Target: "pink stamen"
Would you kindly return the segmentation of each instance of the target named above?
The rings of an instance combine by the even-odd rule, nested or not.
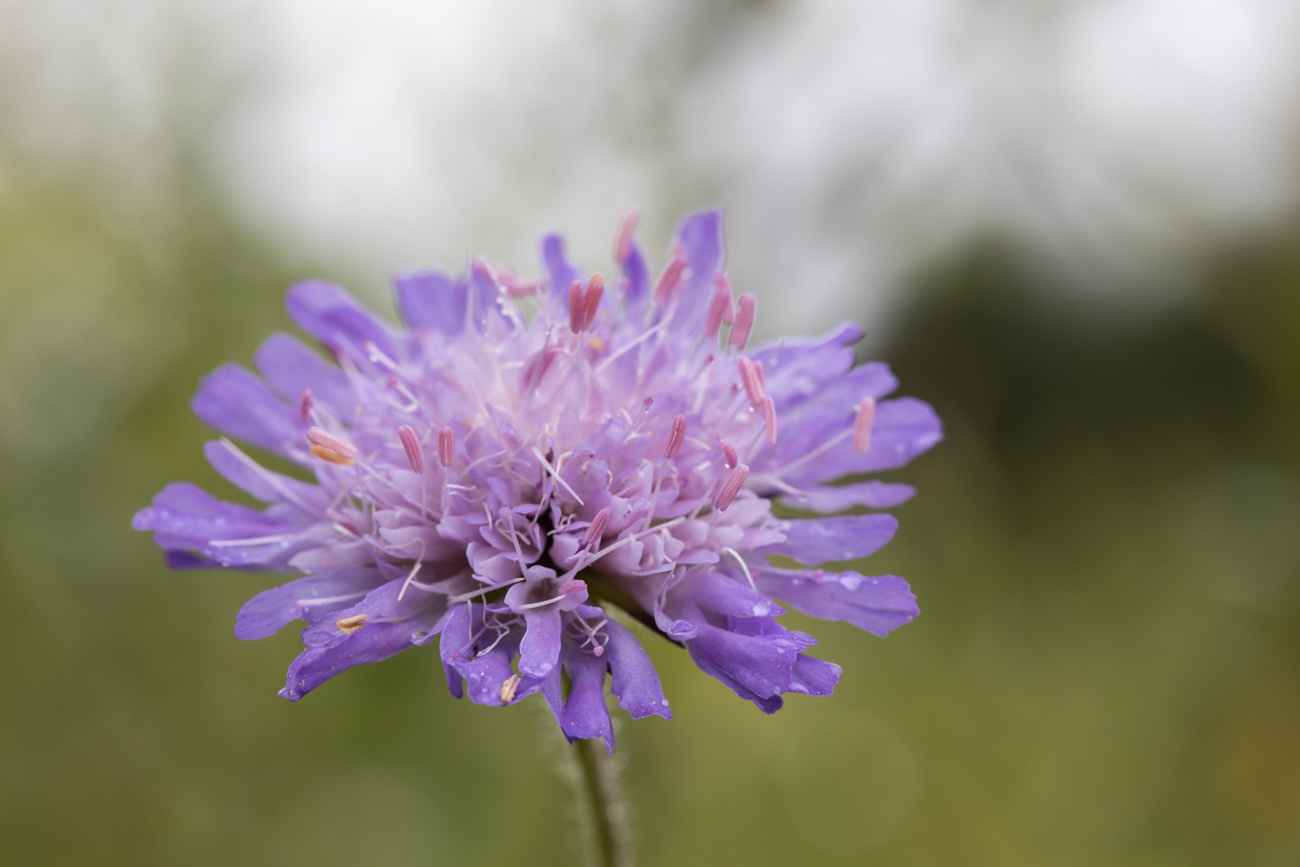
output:
[[[775,446],[777,439],[777,421],[776,412],[773,399],[768,395],[764,395],[761,407],[761,411],[764,421],[766,432],[766,441],[769,446]]]
[[[406,453],[411,467],[414,472],[421,475],[425,472],[425,461],[421,444],[413,428],[407,425],[403,425],[398,428],[398,434]]]
[[[585,591],[587,588],[586,582],[578,578],[567,582],[559,587],[558,591],[560,595],[567,596]]]
[[[596,645],[593,649],[593,655],[599,658],[599,657],[603,656],[605,649],[603,645]]]
[[[665,454],[666,459],[673,459],[680,449],[684,441],[687,427],[687,421],[685,415],[678,415],[674,419]]]
[[[733,446],[726,439],[721,439],[720,443],[724,456],[724,464],[726,468],[731,469],[739,464],[738,456]]]
[[[752,407],[757,410],[761,408],[765,393],[761,376],[756,367],[755,363],[747,357],[739,356],[737,360],[741,381]]]
[[[666,302],[681,282],[682,275],[687,265],[686,259],[678,254],[669,262],[662,273],[653,291],[653,297],[656,303],[662,304]]]
[[[528,280],[515,275],[499,265],[486,259],[482,259],[481,261],[496,283],[504,287],[511,297],[522,297],[532,294],[538,290],[538,280]]]
[[[766,394],[765,387],[765,374],[762,362],[760,361],[754,361],[755,372],[760,389]]]
[[[732,349],[742,349],[747,342],[754,322],[756,299],[751,293],[743,293],[738,300],[735,321],[729,339],[729,344]]]
[[[301,421],[305,424],[310,420],[311,414],[314,404],[313,395],[311,389],[307,388],[302,392],[299,405]]]
[[[570,287],[568,299],[568,304],[571,330],[576,334],[583,330],[586,312],[585,302],[586,298],[586,293],[580,281],[574,280]]]
[[[333,435],[318,427],[312,426],[307,433],[307,438],[309,442],[309,451],[317,457],[332,463],[345,466],[354,465],[358,450],[354,445]]]
[[[525,366],[522,379],[521,392],[539,386],[542,379],[554,360],[560,353],[560,347],[549,345],[531,357]]]
[[[863,453],[867,451],[870,445],[872,424],[874,419],[875,401],[873,397],[865,397],[858,405],[853,427],[853,447],[856,452]]]
[[[616,262],[623,263],[629,254],[633,238],[639,219],[639,211],[635,208],[630,208],[623,217],[618,230],[613,250],[613,257]]]
[[[451,465],[454,453],[455,443],[455,435],[453,429],[448,426],[440,429],[438,435],[438,452],[440,464],[444,467],[448,467]]]
[[[504,285],[509,295],[513,298],[525,297],[537,293],[539,282],[534,279],[530,280],[521,278],[511,274],[502,274],[499,281]]]
[[[586,291],[583,325],[583,331],[590,330],[594,324],[605,288],[605,282],[603,276],[595,273],[589,280]]]
[[[584,548],[601,539],[610,519],[611,509],[607,507],[598,512],[588,528],[583,541]]]
[[[729,506],[747,478],[750,468],[744,464],[739,464],[732,470],[722,488],[714,499],[714,507],[719,511],[725,511]]]
[[[732,294],[729,286],[725,285],[725,275],[718,274],[722,282],[718,282],[708,311],[704,328],[704,337],[709,338],[716,337],[723,322],[732,320]]]

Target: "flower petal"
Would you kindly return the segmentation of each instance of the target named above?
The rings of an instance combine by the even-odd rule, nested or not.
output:
[[[573,282],[582,280],[582,276],[575,266],[568,261],[566,254],[566,246],[564,238],[557,234],[549,234],[541,241],[541,260],[549,281],[549,304],[553,316],[563,321],[567,318],[569,288]]]
[[[301,578],[259,593],[242,607],[236,619],[235,633],[239,639],[252,640],[269,637],[294,620],[318,620],[328,613],[349,607],[385,580],[379,570],[372,567],[345,567],[331,571]]]
[[[521,673],[534,677],[542,678],[549,674],[555,666],[559,658],[561,647],[561,615],[559,609],[553,605],[544,608],[527,611],[524,615],[527,627],[520,645],[519,669]]]
[[[625,710],[635,719],[654,714],[671,720],[668,700],[664,697],[660,679],[647,653],[632,632],[619,624],[609,620],[602,628],[610,640],[605,646],[603,658],[607,660],[612,674],[612,693],[619,698],[618,706]]]
[[[838,665],[821,660],[801,653],[798,658],[793,669],[789,691],[812,696],[828,696],[832,694],[842,672],[842,668]]]
[[[817,487],[797,493],[783,493],[779,499],[783,504],[796,508],[818,512],[837,512],[856,506],[866,506],[872,508],[890,508],[907,501],[915,494],[915,488],[905,484],[892,484],[873,480],[861,483],[835,487]]]
[[[397,623],[368,623],[336,644],[307,648],[294,661],[289,668],[285,687],[278,693],[283,697],[295,702],[303,696],[336,675],[356,665],[379,662],[413,646],[412,639],[416,634],[439,630],[442,611],[431,610],[419,616]],[[338,611],[325,616],[333,618]]]
[[[557,718],[563,733],[571,743],[581,739],[602,738],[611,756],[615,744],[611,721],[604,695],[604,684],[607,665],[605,660],[578,649],[566,641],[563,656],[563,667],[570,677],[571,685],[569,693]]]
[[[328,498],[321,486],[305,483],[285,475],[273,472],[262,467],[228,440],[212,440],[204,444],[204,454],[214,469],[230,482],[263,502],[288,503],[297,507],[306,515],[321,516],[328,504]]]
[[[296,406],[304,390],[311,389],[316,402],[331,406],[337,414],[347,410],[355,403],[352,387],[345,373],[295,337],[287,334],[279,333],[271,336],[259,347],[255,355],[255,363],[260,373],[286,398]]]
[[[785,541],[759,549],[759,553],[766,555],[777,554],[787,556],[807,565],[813,565],[832,560],[851,560],[869,556],[890,541],[897,530],[898,522],[891,514],[867,514],[838,516],[790,521],[783,527],[786,537]]]
[[[855,572],[823,572],[819,570],[786,570],[764,565],[756,571],[756,583],[764,592],[782,600],[803,613],[826,620],[843,620],[881,637],[920,614],[915,597],[904,579],[893,576],[865,577]]]
[[[463,332],[466,320],[468,283],[462,280],[458,282],[442,271],[428,270],[395,275],[393,281],[397,296],[397,304],[403,318],[413,329],[435,329],[451,338]]]
[[[366,360],[367,354],[363,348],[363,343],[370,342],[391,359],[400,360],[402,354],[397,337],[390,326],[358,302],[342,287],[320,280],[307,280],[294,285],[287,293],[286,306],[290,315],[301,328],[318,339],[333,351],[345,354],[358,362]]]
[[[788,691],[793,668],[798,656],[810,643],[798,633],[792,633],[778,627],[779,631],[767,634],[743,634],[701,623],[697,636],[686,643],[692,658],[701,669],[722,681],[740,694],[739,686],[761,698],[770,698]]]
[[[280,455],[290,455],[290,445],[299,439],[306,427],[300,420],[296,408],[292,408],[276,397],[256,375],[239,365],[231,363],[222,366],[202,380],[198,391],[191,402],[191,408],[200,419],[217,430]]]

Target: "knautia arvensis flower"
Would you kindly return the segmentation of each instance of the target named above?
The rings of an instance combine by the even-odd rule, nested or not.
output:
[[[634,239],[635,213],[620,226],[613,252],[622,277],[614,286],[571,265],[558,235],[542,240],[543,279],[529,282],[481,259],[457,279],[434,270],[395,277],[397,303],[407,327],[394,328],[331,283],[305,282],[290,288],[286,303],[293,320],[328,351],[330,361],[285,333],[271,336],[256,353],[257,374],[230,363],[205,378],[191,406],[202,420],[228,436],[278,455],[315,477],[313,484],[269,471],[229,438],[207,442],[204,454],[221,475],[269,507],[259,510],[218,500],[190,483],[171,484],[134,518],[136,529],[153,531],[171,567],[276,571],[302,576],[253,597],[237,615],[236,635],[247,640],[269,636],[293,620],[305,620],[304,651],[291,663],[282,696],[294,701],[345,669],[437,641],[451,693],[488,705],[513,704],[540,690],[568,739],[613,738],[604,692],[607,672],[619,705],[634,717],[671,715],[657,674],[635,634],[610,615],[615,607],[686,650],[699,667],[769,714],[781,706],[783,694],[829,695],[842,670],[807,653],[815,639],[780,625],[783,604],[818,618],[843,620],[881,636],[919,613],[905,580],[815,568],[821,563],[865,558],[892,538],[897,520],[880,512],[791,520],[773,515],[772,500],[817,513],[895,506],[913,495],[910,486],[871,481],[830,486],[846,476],[899,467],[941,439],[941,424],[929,405],[911,398],[883,400],[898,384],[884,364],[853,365],[859,327],[847,323],[816,339],[785,339],[746,351],[756,306],[748,293],[734,300],[723,266],[721,213],[707,210],[684,218],[658,280]],[[774,566],[773,555],[806,568]]]

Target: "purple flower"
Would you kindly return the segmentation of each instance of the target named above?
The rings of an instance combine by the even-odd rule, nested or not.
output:
[[[820,513],[895,506],[913,495],[910,486],[872,481],[830,486],[842,476],[898,468],[942,439],[940,421],[928,405],[912,398],[883,399],[897,384],[885,364],[852,365],[860,329],[848,323],[817,339],[786,339],[743,353],[756,312],[752,295],[735,300],[723,271],[722,214],[708,210],[681,221],[668,265],[654,281],[627,220],[615,245],[622,278],[615,288],[571,265],[558,235],[542,240],[543,280],[526,281],[481,260],[457,279],[437,271],[400,274],[394,281],[405,328],[393,328],[335,285],[311,280],[292,287],[286,301],[291,318],[329,351],[329,361],[288,334],[272,335],[256,353],[257,373],[229,364],[205,378],[191,406],[215,429],[299,465],[316,479],[311,484],[264,468],[228,438],[207,442],[204,454],[220,474],[268,507],[261,510],[219,501],[191,484],[171,484],[134,518],[135,529],[152,531],[172,567],[275,571],[301,576],[254,596],[237,615],[236,636],[262,639],[296,619],[309,623],[281,695],[294,701],[343,670],[437,640],[451,693],[489,706],[511,704],[540,691],[568,739],[613,738],[603,690],[608,671],[618,704],[634,717],[670,715],[657,673],[636,637],[616,619],[629,616],[686,649],[699,667],[769,714],[788,692],[828,696],[842,670],[807,653],[816,640],[779,624],[785,605],[819,618],[845,620],[881,637],[919,613],[905,580],[817,568],[820,563],[866,557],[891,540],[897,521],[881,512],[786,521],[772,513],[772,500]],[[774,566],[773,555],[803,566]]]

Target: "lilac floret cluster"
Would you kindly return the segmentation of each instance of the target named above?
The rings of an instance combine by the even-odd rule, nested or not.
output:
[[[769,714],[781,707],[784,694],[830,695],[842,669],[807,653],[817,641],[778,622],[787,606],[817,618],[843,620],[881,637],[919,614],[905,580],[815,567],[869,556],[892,538],[898,522],[881,511],[787,520],[772,513],[773,500],[808,513],[897,506],[915,493],[910,486],[873,480],[834,484],[852,476],[900,467],[942,439],[941,423],[929,405],[912,398],[884,399],[898,384],[885,364],[853,365],[859,327],[847,323],[816,339],[785,339],[745,351],[756,310],[752,295],[734,297],[725,273],[721,213],[705,210],[681,220],[666,264],[655,278],[635,237],[635,213],[620,225],[613,254],[622,276],[614,286],[571,265],[559,235],[542,240],[542,277],[530,281],[480,259],[457,278],[435,270],[401,274],[393,281],[404,328],[395,328],[336,285],[312,280],[290,288],[286,306],[295,323],[322,344],[328,359],[287,333],[272,335],[256,352],[256,373],[231,363],[206,376],[191,406],[203,421],[229,437],[207,442],[204,453],[217,472],[267,507],[259,509],[221,501],[188,482],[169,485],[134,520],[135,529],[152,531],[172,568],[269,571],[299,576],[254,596],[236,616],[237,637],[267,638],[295,619],[309,623],[280,695],[294,701],[348,668],[436,642],[452,695],[501,707],[540,691],[568,739],[601,738],[614,748],[604,683],[632,717],[671,716],[657,672],[630,625],[635,620],[685,649],[700,668]],[[313,483],[264,468],[233,440],[265,450],[304,469]]]

